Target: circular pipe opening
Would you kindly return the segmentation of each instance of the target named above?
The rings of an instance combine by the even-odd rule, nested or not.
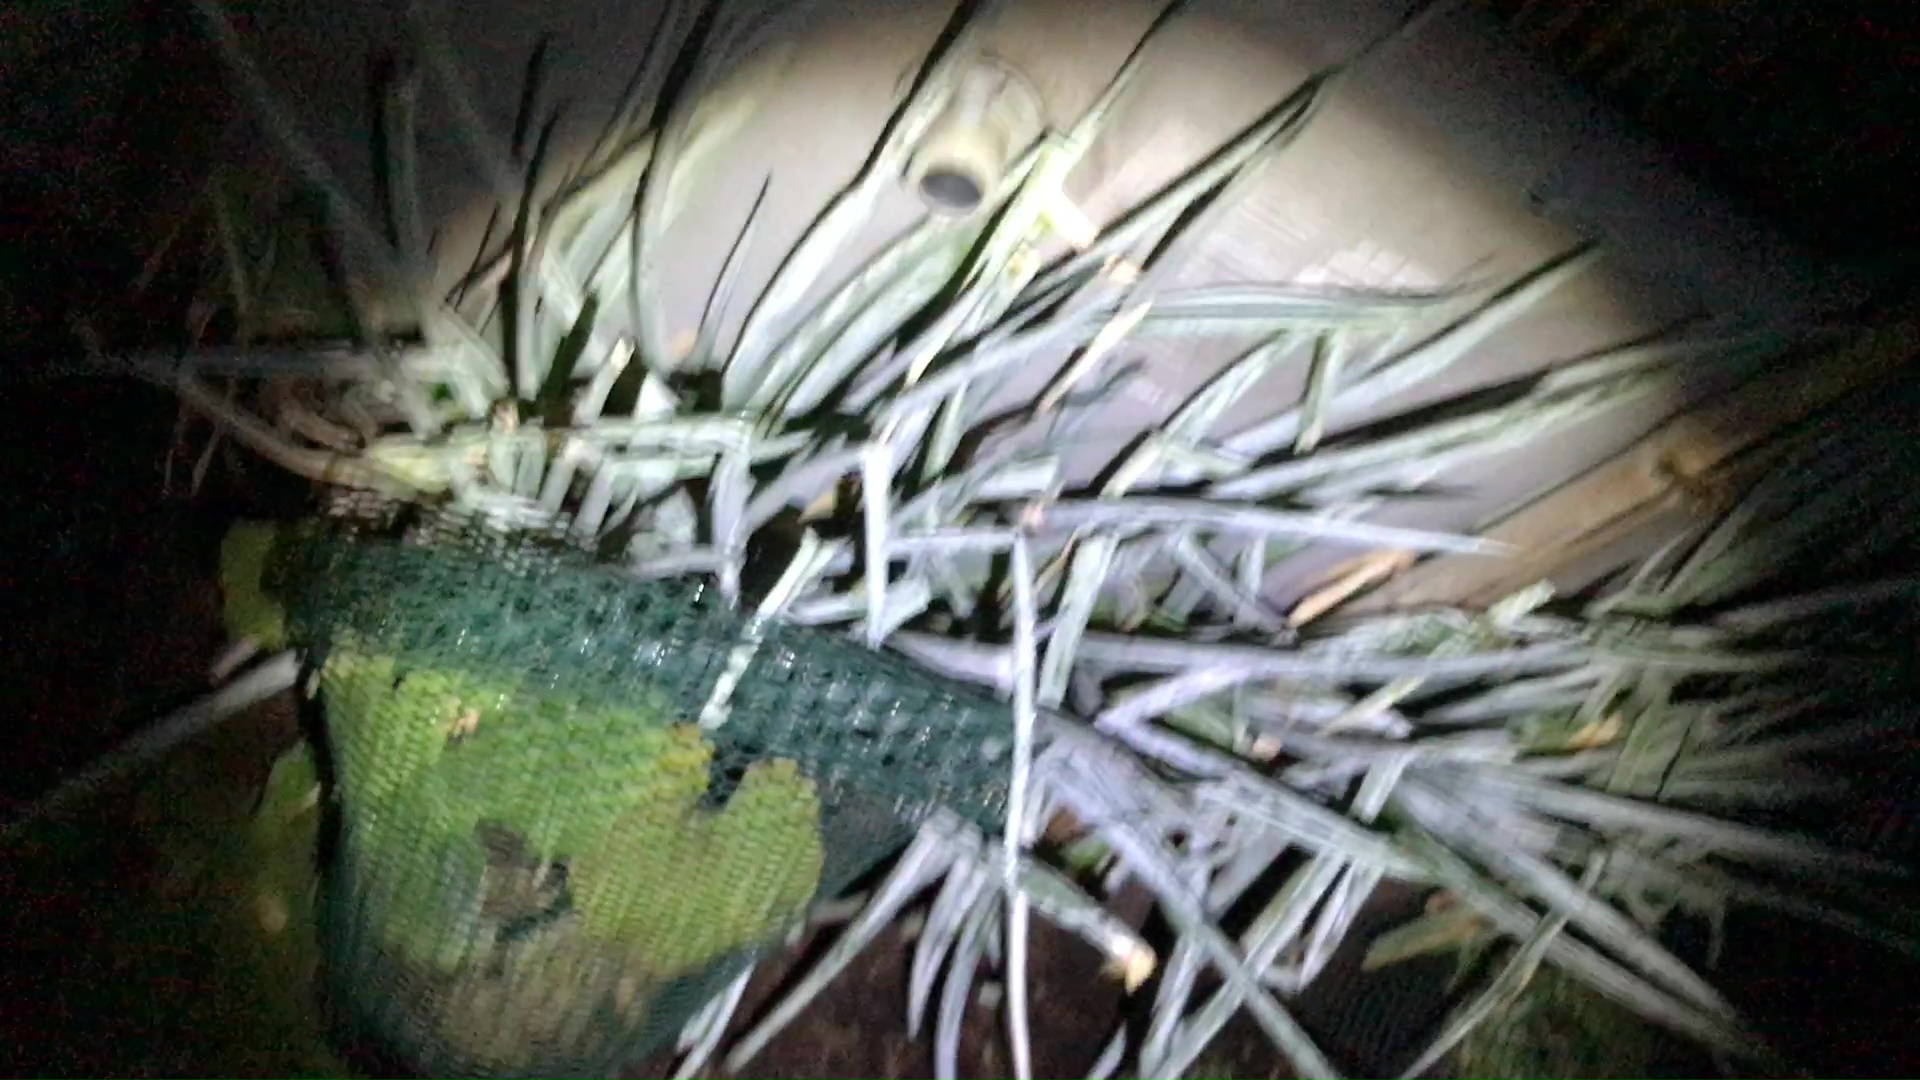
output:
[[[961,214],[969,213],[979,206],[985,196],[984,185],[973,177],[957,170],[936,168],[924,174],[919,183],[920,194],[932,209],[948,213]]]
[[[1015,150],[1036,137],[1042,124],[1041,104],[1031,82],[997,59],[983,56],[963,75],[942,114],[924,135],[909,166],[907,179],[931,213],[955,216],[969,215],[994,198]]]

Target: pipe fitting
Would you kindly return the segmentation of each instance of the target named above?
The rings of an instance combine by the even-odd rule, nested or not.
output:
[[[924,136],[909,165],[906,178],[932,213],[959,217],[973,213],[996,196],[1014,155],[1039,135],[1042,122],[1041,103],[1032,83],[1001,59],[982,56],[962,76],[947,107]]]

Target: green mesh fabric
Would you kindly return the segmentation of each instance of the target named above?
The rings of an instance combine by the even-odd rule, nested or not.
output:
[[[1003,809],[1012,720],[1005,706],[971,688],[834,635],[786,625],[753,626],[698,581],[637,581],[544,534],[505,537],[452,516],[359,515],[294,528],[277,545],[263,584],[285,608],[289,637],[311,655],[339,820],[324,911],[330,998],[349,1038],[433,1076],[605,1075],[662,1047],[694,1012],[803,917],[809,904],[837,895],[906,842],[916,821],[938,806],[996,828]],[[722,723],[697,723],[730,661],[739,673]],[[740,645],[759,640],[743,670]]]

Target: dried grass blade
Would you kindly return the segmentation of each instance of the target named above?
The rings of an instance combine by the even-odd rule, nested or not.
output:
[[[1603,996],[1656,1023],[1708,1045],[1744,1057],[1755,1057],[1759,1044],[1739,1026],[1704,1013],[1657,988],[1585,944],[1563,934],[1549,940],[1544,958],[1585,982]],[[1440,841],[1411,830],[1401,842],[1431,870],[1433,878],[1468,905],[1483,914],[1501,933],[1524,939],[1531,936],[1544,918],[1478,872]]]
[[[714,366],[720,328],[737,288],[739,276],[758,230],[760,215],[770,184],[769,177],[763,180],[750,206],[746,217],[716,279],[705,306],[696,340],[689,356],[688,366],[695,370],[703,370]]]
[[[998,925],[996,895],[983,895],[968,915],[956,946],[942,991],[934,1042],[934,1074],[937,1080],[957,1080],[960,1037],[972,995],[973,981],[980,963],[988,951]]]
[[[937,118],[959,78],[964,61],[971,56],[980,23],[1002,0],[961,3],[950,23],[946,47],[928,58],[921,76],[902,108],[891,118],[874,151],[852,184],[836,197],[790,251],[748,315],[723,375],[723,401],[740,402],[751,398],[776,341],[784,336],[801,302],[847,244],[866,225],[883,186],[897,177],[909,151]]]
[[[1317,336],[1302,409],[1303,417],[1293,448],[1294,456],[1303,456],[1312,453],[1324,437],[1333,398],[1347,354],[1345,344],[1338,334],[1328,333]]]
[[[902,909],[916,894],[951,868],[953,861],[945,840],[935,833],[922,831],[880,885],[875,889],[864,908],[813,966],[733,1048],[726,1058],[726,1069],[736,1073],[812,1002],[858,955],[892,924]]]
[[[1428,831],[1566,915],[1587,934],[1654,980],[1707,1014],[1730,1020],[1734,1015],[1733,1007],[1713,988],[1615,908],[1580,889],[1577,884],[1543,860],[1501,844],[1475,809],[1451,804],[1445,794],[1414,778],[1405,784],[1395,798]]]
[[[1126,858],[1131,870],[1153,891],[1163,910],[1184,936],[1191,935],[1228,984],[1244,994],[1253,1017],[1300,1076],[1334,1078],[1339,1074],[1300,1025],[1257,980],[1243,956],[1207,916],[1196,898],[1181,884],[1169,858],[1153,842],[1130,827],[1102,819],[1103,815],[1085,813],[1086,807],[1073,807],[1086,819],[1103,822],[1098,826],[1100,834]]]
[[[1404,352],[1366,370],[1355,372],[1351,382],[1336,389],[1327,422],[1337,422],[1344,413],[1368,406],[1443,373],[1482,342],[1590,268],[1598,260],[1598,248],[1584,244],[1547,262],[1499,291],[1482,304]],[[1250,456],[1264,456],[1292,443],[1301,431],[1301,412],[1294,408],[1251,427],[1227,440],[1228,449]]]
[[[1253,503],[1224,503],[1209,499],[1139,496],[1113,498],[1060,500],[1046,509],[1044,525],[1057,528],[1113,528],[1133,531],[1159,527],[1200,528],[1225,534],[1279,536],[1373,548],[1392,547],[1416,551],[1490,555],[1504,554],[1508,550],[1504,544],[1476,537],[1339,520],[1327,514],[1269,509]]]
[[[691,1080],[702,1075],[724,1037],[728,1026],[742,999],[755,969],[751,966],[741,972],[723,992],[707,1004],[687,1027],[695,1036],[690,1045],[682,1045],[683,1056],[673,1074],[674,1080]]]
[[[1497,1010],[1516,999],[1532,979],[1554,938],[1564,931],[1569,921],[1569,912],[1555,907],[1524,940],[1509,961],[1475,1000],[1449,1020],[1446,1026],[1413,1063],[1402,1074],[1404,1080],[1413,1080],[1424,1075]],[[1597,884],[1606,864],[1604,855],[1590,860],[1578,886],[1589,895]]]
[[[1900,876],[1896,868],[1871,858],[1833,850],[1812,842],[1670,807],[1531,777],[1511,770],[1464,768],[1456,771],[1462,790],[1478,790],[1516,801],[1548,815],[1602,829],[1632,829],[1704,845],[1725,857],[1816,869],[1853,870]]]
[[[990,885],[986,873],[965,865],[958,865],[949,873],[928,912],[924,926],[916,942],[909,973],[908,1018],[909,1036],[917,1038],[931,1002],[932,992],[942,967],[954,952],[967,917],[979,907],[982,894]]]

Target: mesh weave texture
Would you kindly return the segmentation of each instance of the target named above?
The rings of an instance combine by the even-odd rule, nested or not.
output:
[[[277,544],[263,584],[285,607],[288,634],[313,662],[338,821],[323,915],[330,999],[347,1038],[430,1076],[606,1076],[669,1042],[695,1011],[800,920],[811,903],[834,897],[901,847],[918,821],[937,806],[995,828],[1003,812],[1012,722],[1007,707],[976,690],[836,635],[778,623],[759,625],[729,609],[702,581],[638,581],[547,534],[503,535],[454,515],[430,513],[414,521],[366,514],[299,525]],[[720,722],[698,723],[724,673],[738,676]]]

